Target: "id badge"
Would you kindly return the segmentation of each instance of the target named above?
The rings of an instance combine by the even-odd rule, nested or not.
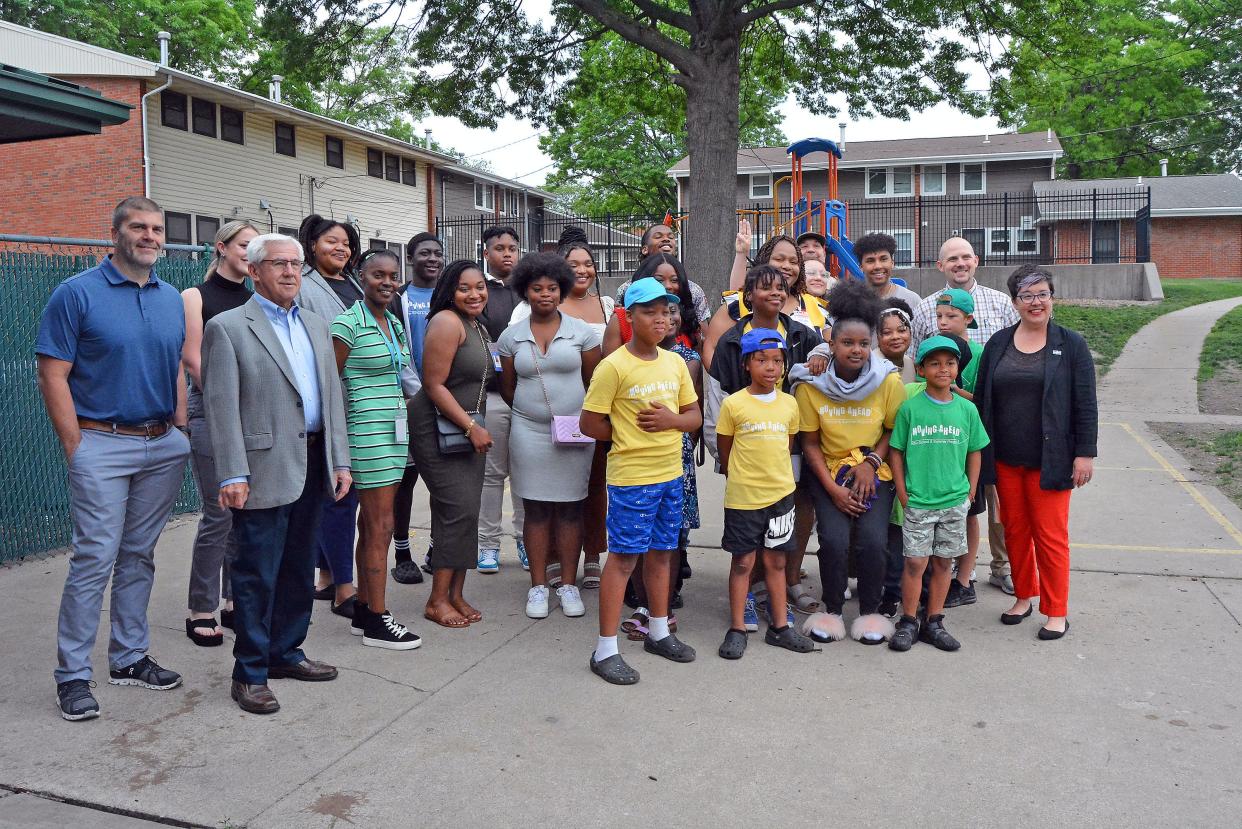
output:
[[[498,373],[502,371],[500,356],[498,350],[498,345],[495,343],[489,343],[488,346],[491,356],[495,371]]]
[[[395,426],[396,441],[399,443],[408,441],[408,427],[407,420],[403,417],[399,417],[394,420]]]

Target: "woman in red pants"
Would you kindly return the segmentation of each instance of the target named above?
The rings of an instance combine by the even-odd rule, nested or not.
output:
[[[996,486],[1015,587],[1015,604],[1000,617],[1003,624],[1016,625],[1032,613],[1031,600],[1038,596],[1040,612],[1049,617],[1037,635],[1040,640],[1060,639],[1067,632],[1070,558],[1068,519],[1071,490],[1090,482],[1097,445],[1098,420],[1094,362],[1082,336],[1053,322],[1053,276],[1033,265],[1024,265],[1008,278],[1008,289],[1021,321],[997,333],[988,342],[980,360],[975,400],[992,443],[985,452],[981,480]]]

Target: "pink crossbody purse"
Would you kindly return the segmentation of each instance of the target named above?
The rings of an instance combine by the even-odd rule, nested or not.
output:
[[[540,364],[540,356],[535,344],[530,343],[537,375],[551,416],[551,435],[553,444],[567,446],[586,446],[595,444],[594,439],[582,433],[580,427],[580,415],[556,415],[552,407],[546,386],[543,379]]]

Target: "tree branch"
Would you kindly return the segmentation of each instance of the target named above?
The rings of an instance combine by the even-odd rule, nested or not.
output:
[[[652,0],[631,0],[642,12],[652,18],[688,32],[693,23],[689,15],[668,8]]]
[[[668,61],[683,72],[689,69],[694,63],[693,52],[665,36],[653,27],[641,25],[628,16],[614,9],[601,0],[568,0],[569,3],[580,11],[592,17],[625,39],[651,51]]]
[[[812,0],[773,0],[738,16],[739,29],[744,28],[757,20],[773,15],[775,12],[797,8],[805,5],[809,5]]]

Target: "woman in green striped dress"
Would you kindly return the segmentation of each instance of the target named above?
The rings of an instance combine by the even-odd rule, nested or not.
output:
[[[404,651],[418,647],[422,640],[394,619],[385,602],[387,555],[393,532],[393,507],[395,495],[405,469],[408,447],[405,401],[400,382],[401,371],[411,360],[402,325],[387,308],[400,287],[400,259],[388,250],[369,251],[360,261],[359,280],[365,296],[332,321],[331,328],[337,365],[344,382],[353,481],[359,496],[360,516],[356,555],[358,590],[351,632],[361,635],[364,645]]]

